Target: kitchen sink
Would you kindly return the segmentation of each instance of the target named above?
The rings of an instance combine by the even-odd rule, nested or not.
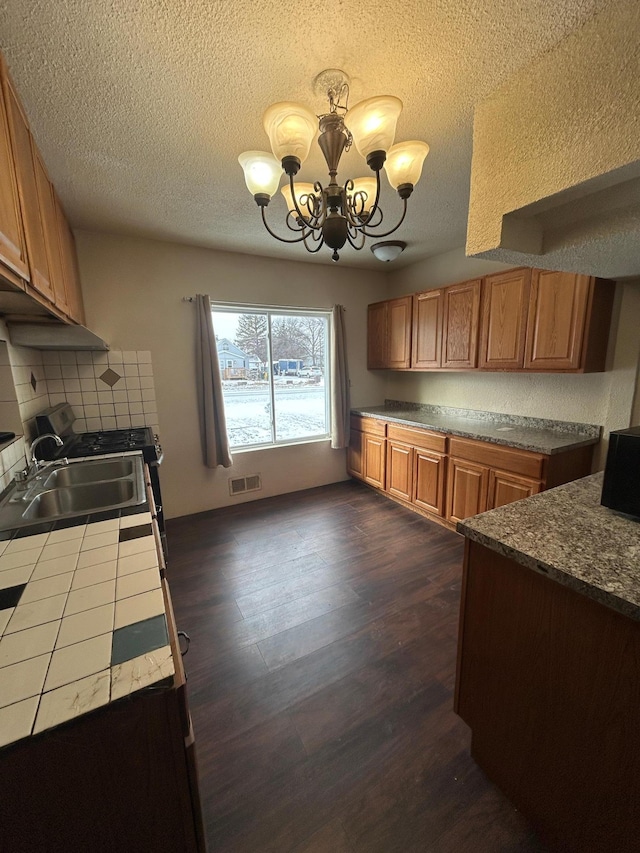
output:
[[[0,530],[18,528],[41,521],[50,521],[91,513],[139,505],[145,502],[144,464],[141,456],[128,456],[109,459],[81,461],[58,467],[43,470],[27,484],[27,488],[21,491],[14,489],[0,505]]]
[[[56,488],[42,492],[32,499],[24,513],[22,518],[40,520],[68,516],[129,505],[135,494],[134,483],[129,478],[104,482],[93,482],[65,488]]]
[[[136,472],[136,459],[123,457],[118,458],[73,464],[58,468],[52,471],[43,483],[44,489],[53,489],[116,480],[123,478],[129,478]]]

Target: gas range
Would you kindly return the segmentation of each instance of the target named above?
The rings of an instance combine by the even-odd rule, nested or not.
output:
[[[36,416],[36,425],[38,436],[53,432],[63,440],[63,447],[58,447],[53,440],[42,442],[39,447],[42,459],[73,458],[87,457],[114,453],[142,452],[144,460],[151,465],[158,465],[162,460],[162,451],[157,437],[149,427],[141,427],[74,433],[72,427],[76,417],[69,403],[60,403]]]

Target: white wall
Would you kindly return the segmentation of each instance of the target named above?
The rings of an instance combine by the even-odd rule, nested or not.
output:
[[[636,281],[617,285],[608,358],[610,369],[603,373],[579,375],[568,375],[467,372],[413,373],[387,372],[386,397],[400,400],[603,425],[605,437],[610,430],[628,427],[631,422],[640,351],[640,283]],[[461,248],[392,273],[390,295],[400,295],[450,284],[503,269],[505,265],[476,259],[467,259]],[[604,444],[596,463],[599,467],[603,460]]]
[[[202,292],[222,301],[321,308],[337,303],[345,305],[353,406],[380,403],[384,397],[386,377],[366,370],[366,306],[387,296],[386,274],[359,271],[335,266],[318,266],[208,250],[155,241],[81,231],[76,234],[87,325],[116,349],[150,351],[153,362],[160,432],[165,456],[161,474],[164,507],[169,517],[193,513],[229,504],[317,486],[346,478],[345,452],[331,450],[328,441],[261,451],[235,452],[233,469],[206,469],[201,461],[195,386],[195,307],[181,301],[183,297]],[[262,474],[263,492],[230,498],[227,479],[256,472]]]

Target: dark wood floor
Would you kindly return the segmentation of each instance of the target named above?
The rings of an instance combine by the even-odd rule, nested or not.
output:
[[[469,731],[452,710],[463,539],[352,481],[169,522],[169,577],[179,627],[191,633],[192,644],[185,662],[199,760],[204,817],[210,853],[256,853],[260,851],[307,853],[391,853],[408,851],[496,853],[500,851],[544,851],[523,818],[485,777],[469,757]]]

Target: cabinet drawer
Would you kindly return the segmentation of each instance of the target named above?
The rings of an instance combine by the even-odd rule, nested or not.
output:
[[[496,468],[523,475],[535,480],[544,480],[544,470],[545,456],[527,451],[504,447],[485,442],[480,442],[462,438],[450,437],[449,444],[449,450],[450,456],[474,461],[492,468]]]
[[[351,415],[350,420],[351,429],[360,430],[363,432],[384,437],[386,434],[386,423],[380,419],[368,417],[363,417],[355,415]]]
[[[427,430],[402,427],[389,424],[387,426],[387,435],[389,439],[403,442],[412,446],[444,453],[446,449],[446,434],[431,432]]]

